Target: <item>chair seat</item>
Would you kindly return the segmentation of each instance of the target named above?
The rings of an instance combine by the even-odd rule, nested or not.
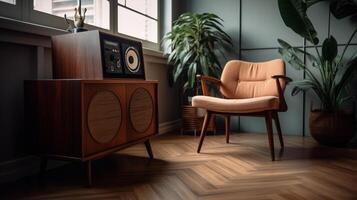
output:
[[[243,99],[226,99],[208,96],[194,96],[192,100],[192,106],[194,107],[203,108],[211,111],[223,113],[245,113],[260,112],[270,110],[279,110],[279,98],[275,96],[267,96],[251,98]]]

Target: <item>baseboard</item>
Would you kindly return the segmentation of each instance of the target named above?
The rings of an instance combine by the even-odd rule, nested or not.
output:
[[[39,158],[34,156],[29,156],[25,157],[19,158],[13,160],[0,163],[0,183],[8,182],[12,182],[17,180],[25,176],[27,176],[35,173],[39,168]]]
[[[165,122],[159,124],[159,134],[162,134],[174,131],[179,130],[181,126],[181,119],[177,119],[179,120],[176,120]]]
[[[25,156],[27,157],[23,157],[8,161],[7,161],[0,163],[0,183],[3,183],[14,182],[24,177],[34,175],[38,173],[40,168],[40,158],[36,156]],[[51,161],[48,165],[47,170],[51,169],[56,168],[65,164],[65,162],[61,161]]]

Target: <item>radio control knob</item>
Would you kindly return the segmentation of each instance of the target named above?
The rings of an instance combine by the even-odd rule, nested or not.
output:
[[[115,60],[115,57],[112,53],[110,56],[110,60],[113,61]]]

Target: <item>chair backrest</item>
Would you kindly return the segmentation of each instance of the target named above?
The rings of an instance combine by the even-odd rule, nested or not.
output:
[[[224,68],[222,74],[221,79],[222,85],[220,89],[221,93],[227,98],[232,99],[238,99],[251,98],[265,96],[275,96],[280,97],[277,89],[276,80],[270,78],[274,75],[285,75],[285,65],[282,59],[271,60],[271,61],[256,63],[237,60],[233,60],[228,62]],[[280,81],[283,90],[285,87],[285,83],[282,79]]]

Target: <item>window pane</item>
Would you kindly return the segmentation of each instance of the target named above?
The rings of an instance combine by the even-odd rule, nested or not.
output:
[[[118,0],[118,3],[122,5],[125,5],[125,0]]]
[[[145,40],[146,40],[157,43],[158,39],[158,22],[154,20],[124,8],[119,6],[118,9],[118,32],[131,36]]]
[[[4,3],[14,4],[15,5],[16,4],[16,0],[0,0],[0,2],[6,2]]]
[[[110,17],[109,0],[82,0],[82,9],[87,8],[85,23],[104,28],[109,30]],[[61,17],[64,17],[64,14],[67,14],[67,18],[73,20],[74,16],[74,8],[77,7],[78,0],[34,0],[34,10],[43,12]]]
[[[133,9],[150,16],[156,19],[158,18],[158,0],[126,0],[126,6]]]

